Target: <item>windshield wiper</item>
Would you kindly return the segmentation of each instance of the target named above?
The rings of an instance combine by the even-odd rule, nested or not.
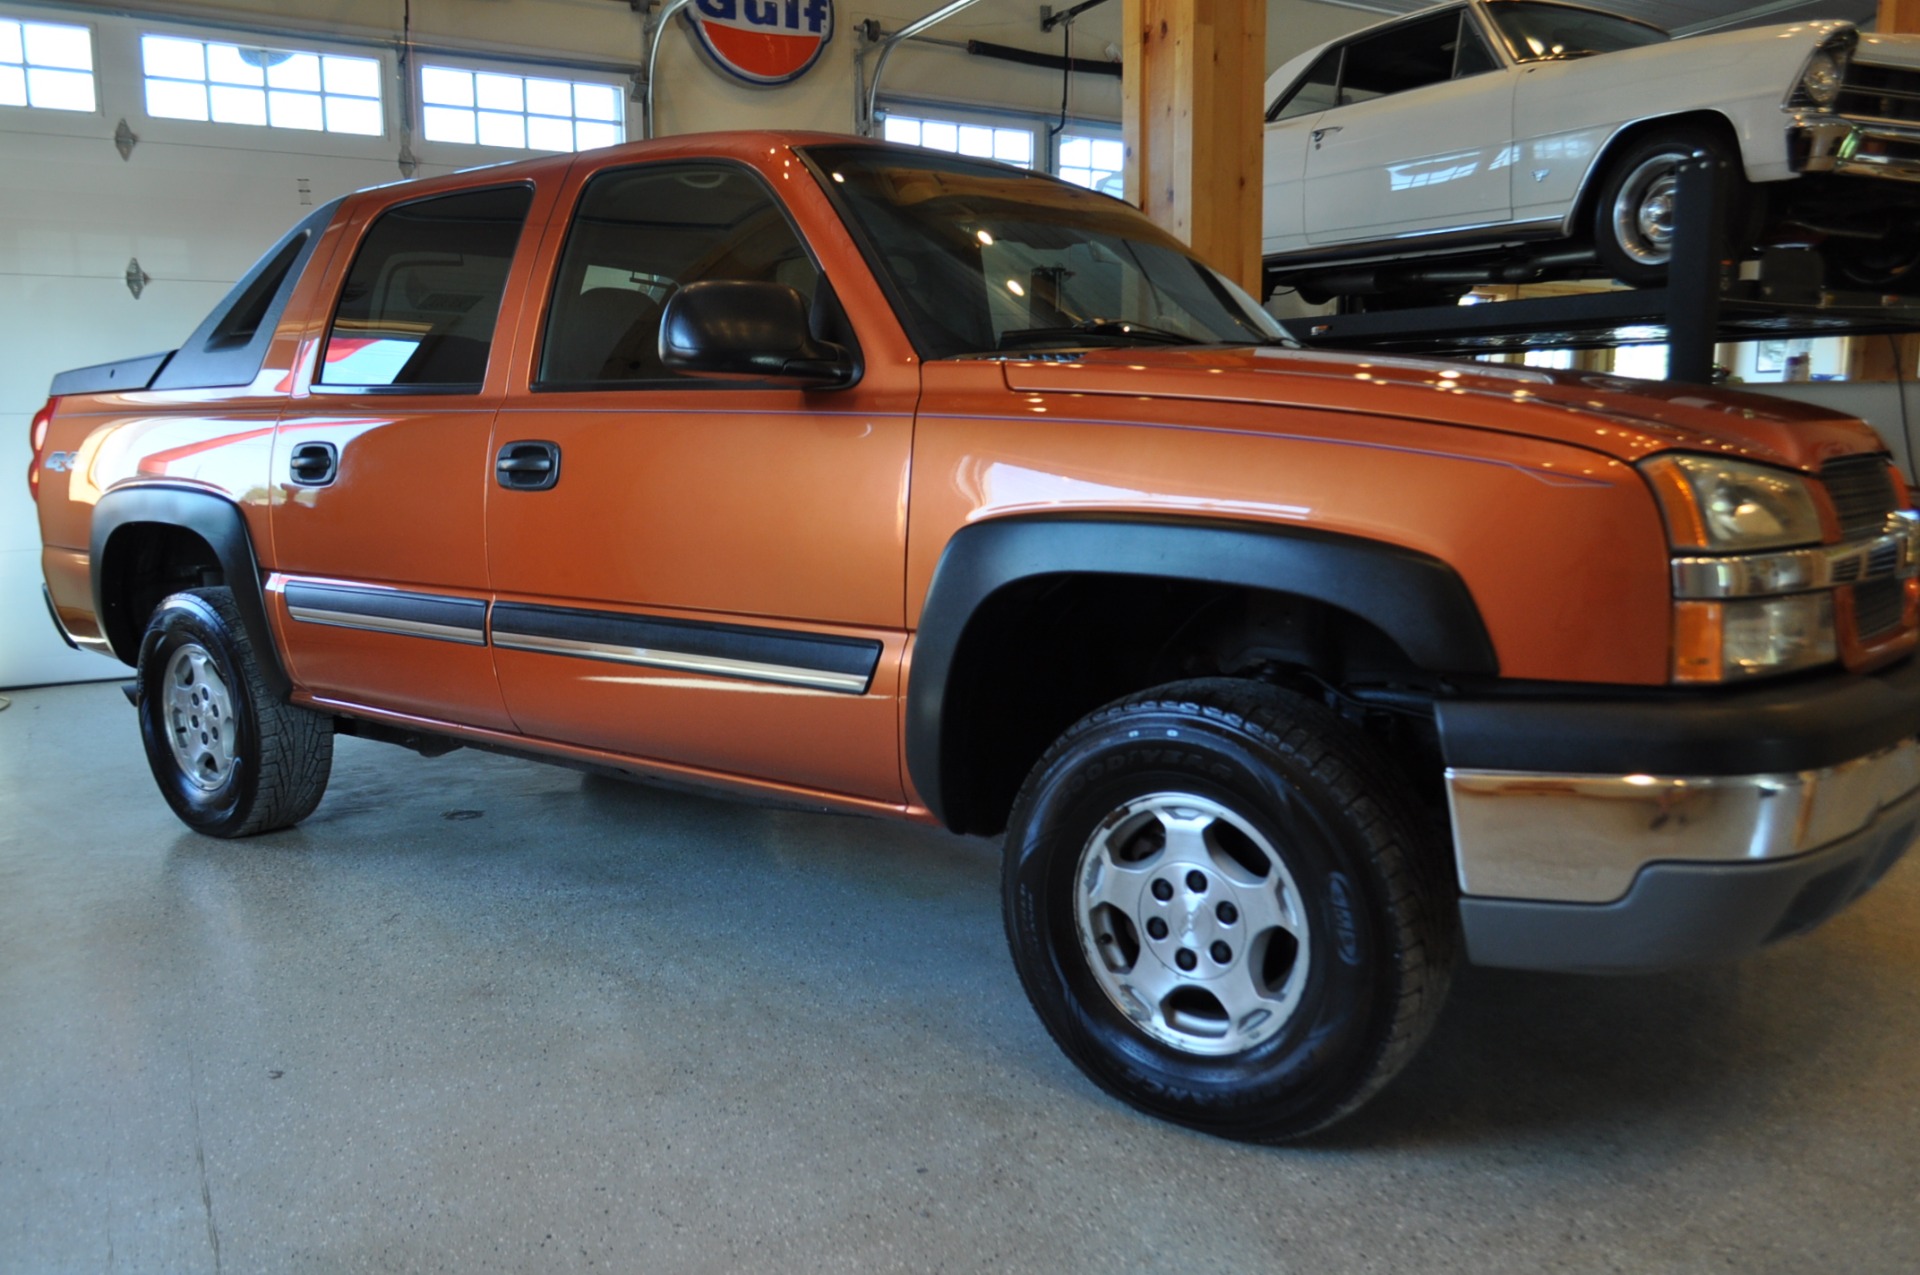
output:
[[[1129,321],[1093,318],[1069,326],[1047,327],[1008,330],[999,336],[997,348],[1004,349],[1025,345],[1077,339],[1086,336],[1109,338],[1128,338],[1161,344],[1196,345],[1205,343],[1188,335]]]

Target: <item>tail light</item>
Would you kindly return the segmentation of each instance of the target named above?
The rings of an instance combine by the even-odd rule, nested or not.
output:
[[[51,422],[58,403],[58,398],[50,398],[42,408],[32,417],[30,425],[30,441],[31,455],[28,476],[31,497],[37,502],[39,490],[41,462]]]

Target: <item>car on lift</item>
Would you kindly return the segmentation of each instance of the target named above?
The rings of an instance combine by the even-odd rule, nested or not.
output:
[[[1903,294],[1920,286],[1920,37],[1869,34],[1844,21],[1812,21],[1676,39],[1646,23],[1553,0],[1466,0],[1391,20],[1305,52],[1277,70],[1267,83],[1263,254],[1269,283],[1298,288],[1307,299],[1388,293],[1429,298],[1481,282],[1605,276],[1639,287],[1661,283],[1672,251],[1677,168],[1695,153],[1726,161],[1730,168],[1724,227],[1735,252],[1779,244],[1818,248],[1830,284]]]

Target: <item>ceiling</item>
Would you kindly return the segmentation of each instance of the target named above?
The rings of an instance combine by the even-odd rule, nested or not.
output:
[[[1646,21],[1681,35],[1819,18],[1840,18],[1863,23],[1871,21],[1877,13],[1878,0],[1659,0],[1579,0],[1591,7]],[[1381,14],[1402,14],[1429,7],[1435,0],[1321,0],[1325,3]]]

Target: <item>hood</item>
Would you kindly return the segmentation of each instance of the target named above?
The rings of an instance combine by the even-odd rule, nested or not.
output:
[[[1022,392],[1209,400],[1364,414],[1535,438],[1590,450],[1629,464],[1657,451],[1680,450],[1731,455],[1812,473],[1835,456],[1884,451],[1881,440],[1862,422],[1819,406],[1736,391],[1637,380],[1598,373],[1561,372],[1357,353],[1267,347],[1239,349],[1103,349],[1069,361],[1008,361],[1002,365],[1008,388]],[[1247,428],[1258,432],[1263,424],[1252,417]]]

